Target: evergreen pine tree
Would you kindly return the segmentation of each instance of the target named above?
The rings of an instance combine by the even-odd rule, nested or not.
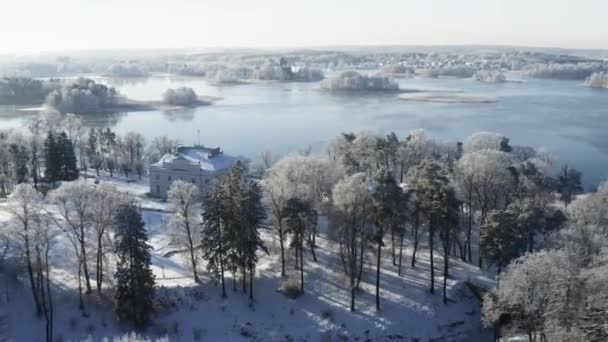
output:
[[[245,265],[248,267],[250,280],[249,283],[249,297],[252,305],[254,300],[253,289],[253,282],[256,264],[258,260],[257,254],[258,248],[268,253],[261,238],[259,229],[262,227],[267,218],[266,210],[262,203],[262,192],[257,182],[250,178],[246,178],[244,183],[245,187],[241,190],[245,191],[246,204],[242,213],[244,219],[244,233],[245,241],[244,257]]]
[[[61,180],[69,181],[74,180],[78,178],[78,174],[77,161],[73,144],[64,131],[58,136],[57,142],[58,154],[60,155],[61,165],[60,170],[61,170],[60,174]]]
[[[29,152],[25,146],[14,144],[9,145],[9,151],[11,156],[13,169],[13,176],[17,184],[24,183],[27,179],[29,158]]]
[[[220,279],[222,290],[222,298],[226,297],[225,280],[224,276],[226,260],[226,247],[225,238],[223,234],[227,220],[227,213],[225,210],[225,203],[226,199],[223,195],[223,183],[220,180],[214,181],[210,189],[206,194],[203,204],[203,216],[201,240],[201,248],[204,260],[207,260],[207,268],[214,277]]]
[[[402,189],[397,184],[391,172],[381,168],[376,178],[375,190],[373,194],[373,199],[376,222],[376,233],[373,239],[377,244],[376,295],[376,309],[380,311],[380,279],[381,257],[382,246],[384,245],[383,239],[386,232],[389,228],[391,224],[399,214],[399,211],[404,209],[398,207],[402,193]]]
[[[266,220],[266,212],[261,200],[262,195],[258,184],[253,180],[248,178],[245,173],[245,168],[241,162],[237,162],[231,169],[225,180],[224,190],[225,198],[221,209],[226,213],[225,226],[225,239],[226,243],[225,250],[228,267],[235,273],[240,268],[242,276],[242,284],[243,292],[247,291],[247,273],[249,270],[249,294],[251,302],[253,302],[253,281],[257,259],[257,250],[261,248],[266,251],[259,233],[259,229]]]
[[[47,181],[51,182],[55,182],[60,180],[61,165],[61,157],[58,152],[57,143],[55,136],[52,132],[49,132],[46,139],[44,143],[45,174]]]
[[[114,299],[115,312],[119,320],[131,323],[138,328],[144,328],[151,319],[150,315],[153,309],[154,285],[154,276],[150,267],[151,261],[150,251],[151,246],[147,244],[147,237],[141,214],[135,204],[125,204],[118,209],[115,220],[116,240],[117,269],[115,274],[116,284]]]

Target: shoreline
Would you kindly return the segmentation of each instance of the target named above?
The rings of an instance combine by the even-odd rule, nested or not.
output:
[[[176,111],[201,107],[209,106],[218,101],[223,100],[223,97],[203,96],[199,96],[199,99],[194,103],[187,105],[176,105],[164,103],[165,102],[159,100],[147,101],[141,101],[122,98],[118,98],[118,103],[112,106],[96,111],[91,111],[84,113],[75,113],[78,114],[102,114],[126,112],[160,111]],[[43,104],[41,105],[34,105],[35,107],[18,108],[17,111],[24,112],[38,112],[52,109]]]

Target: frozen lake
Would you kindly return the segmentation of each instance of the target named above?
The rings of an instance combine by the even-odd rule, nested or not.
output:
[[[449,79],[398,79],[402,88],[463,91],[461,96],[487,97],[497,99],[492,103],[438,103],[400,100],[397,94],[379,94],[357,95],[333,94],[320,91],[318,83],[261,83],[227,86],[212,86],[202,79],[190,78],[155,77],[145,80],[128,80],[107,82],[129,98],[140,100],[158,100],[168,87],[190,86],[200,95],[219,96],[224,99],[210,106],[175,112],[136,112],[107,115],[84,115],[87,126],[101,127],[110,126],[118,132],[137,131],[150,138],[164,134],[177,138],[184,144],[195,143],[200,129],[201,142],[210,146],[220,146],[229,153],[252,157],[265,149],[281,154],[310,146],[320,151],[330,139],[341,132],[355,132],[365,130],[382,133],[395,131],[401,139],[413,129],[423,128],[428,135],[446,140],[463,140],[475,131],[494,131],[508,136],[513,144],[547,148],[557,156],[559,164],[567,163],[582,171],[586,187],[594,186],[608,177],[608,91],[596,90],[582,86],[581,82],[524,79],[521,83],[483,84],[471,80]],[[0,127],[13,127],[21,124],[24,114],[16,114],[13,108],[1,108]]]

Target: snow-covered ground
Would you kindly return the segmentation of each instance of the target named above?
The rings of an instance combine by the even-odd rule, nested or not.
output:
[[[477,267],[452,259],[451,276],[448,282],[450,303],[442,304],[441,276],[437,276],[435,295],[429,293],[429,262],[427,250],[424,245],[418,255],[416,269],[410,268],[411,244],[406,242],[403,276],[397,276],[397,267],[392,265],[388,243],[383,253],[383,267],[381,277],[381,313],[375,311],[375,256],[370,250],[363,280],[356,299],[357,312],[349,312],[350,295],[335,246],[327,238],[322,225],[317,251],[318,262],[313,262],[310,252],[305,254],[305,295],[296,299],[290,299],[277,291],[284,279],[280,277],[280,263],[279,242],[273,233],[264,231],[263,238],[271,254],[260,255],[254,287],[255,304],[250,308],[247,294],[232,290],[232,277],[227,273],[226,283],[229,297],[222,299],[220,289],[203,270],[202,285],[195,284],[181,254],[172,247],[166,228],[170,215],[165,203],[147,198],[148,184],[146,179],[129,183],[118,178],[99,177],[99,182],[113,183],[122,191],[128,191],[139,199],[152,247],[153,269],[156,276],[159,309],[152,326],[140,334],[153,338],[166,335],[171,341],[357,341],[384,341],[388,340],[417,341],[491,341],[491,333],[481,327],[478,301],[464,283],[468,279],[483,280],[483,276]],[[129,327],[122,326],[114,319],[110,300],[93,295],[87,296],[87,316],[78,311],[75,272],[76,266],[71,246],[66,239],[58,239],[53,255],[53,274],[55,301],[56,335],[63,341],[100,340],[105,337],[119,336],[130,331]],[[8,281],[0,285],[0,303],[9,314],[9,335],[15,341],[44,341],[44,320],[35,318],[30,292]],[[287,269],[290,277],[299,278],[299,272],[294,269],[293,253],[288,251]],[[5,213],[5,203],[0,203],[0,220],[5,221],[10,216]],[[441,275],[442,260],[440,255],[436,261],[437,275]]]

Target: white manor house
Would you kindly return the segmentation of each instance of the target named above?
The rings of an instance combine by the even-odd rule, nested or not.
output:
[[[238,161],[248,161],[243,157],[237,157],[224,154],[219,147],[215,148],[211,148],[200,145],[178,147],[176,153],[164,155],[158,162],[150,165],[149,170],[150,194],[157,197],[166,198],[167,194],[172,182],[176,180],[181,180],[193,183],[198,186],[202,193],[205,193],[209,187],[213,178],[228,172],[232,165]]]

